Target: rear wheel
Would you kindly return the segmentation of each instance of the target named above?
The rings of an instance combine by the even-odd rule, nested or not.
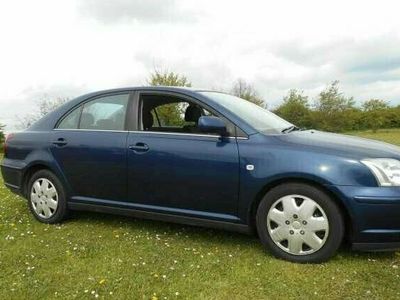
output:
[[[33,174],[29,181],[28,188],[28,201],[30,209],[36,219],[44,223],[57,223],[62,221],[67,216],[67,205],[65,192],[61,183],[53,173],[47,170],[41,170]]]
[[[319,189],[311,185],[296,183],[291,183],[278,186],[274,188],[265,195],[258,208],[256,219],[259,236],[264,246],[272,252],[277,257],[295,262],[308,263],[315,263],[325,261],[335,254],[342,241],[344,232],[344,225],[342,216],[340,210],[331,198],[325,193]]]

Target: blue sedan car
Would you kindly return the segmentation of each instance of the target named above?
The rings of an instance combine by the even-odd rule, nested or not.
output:
[[[256,232],[265,248],[277,257],[296,262],[323,262],[332,256],[345,239],[357,250],[394,250],[400,248],[400,148],[389,144],[353,137],[311,130],[302,130],[270,112],[240,98],[213,91],[166,87],[142,87],[101,91],[78,97],[47,115],[25,131],[10,135],[5,143],[5,154],[1,167],[6,186],[27,199],[31,212],[40,222],[55,223],[62,221],[71,210],[89,210],[245,232]]]

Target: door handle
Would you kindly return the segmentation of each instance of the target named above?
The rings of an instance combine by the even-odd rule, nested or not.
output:
[[[62,138],[58,138],[57,140],[52,142],[54,145],[61,147],[67,145],[67,143],[66,139]]]
[[[147,152],[149,150],[149,146],[147,144],[143,143],[136,143],[135,145],[131,145],[128,147],[129,149],[134,151],[135,152]]]

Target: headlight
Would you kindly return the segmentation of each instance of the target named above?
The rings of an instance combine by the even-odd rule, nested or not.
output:
[[[400,186],[400,161],[395,159],[383,158],[377,159],[365,159],[361,161],[364,164],[370,169],[375,176],[380,186]]]

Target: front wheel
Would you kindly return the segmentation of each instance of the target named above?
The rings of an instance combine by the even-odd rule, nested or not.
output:
[[[40,170],[31,177],[28,184],[28,201],[30,210],[36,219],[44,223],[48,223],[52,224],[61,222],[67,215],[67,203],[64,189],[61,183],[53,173],[47,170]]]
[[[264,246],[271,251],[274,256],[290,261],[304,263],[317,263],[325,261],[334,255],[342,242],[344,231],[344,225],[343,218],[339,209],[330,196],[319,189],[311,185],[296,183],[291,183],[278,186],[269,191],[262,200],[258,208],[256,217],[257,229],[260,238]]]

